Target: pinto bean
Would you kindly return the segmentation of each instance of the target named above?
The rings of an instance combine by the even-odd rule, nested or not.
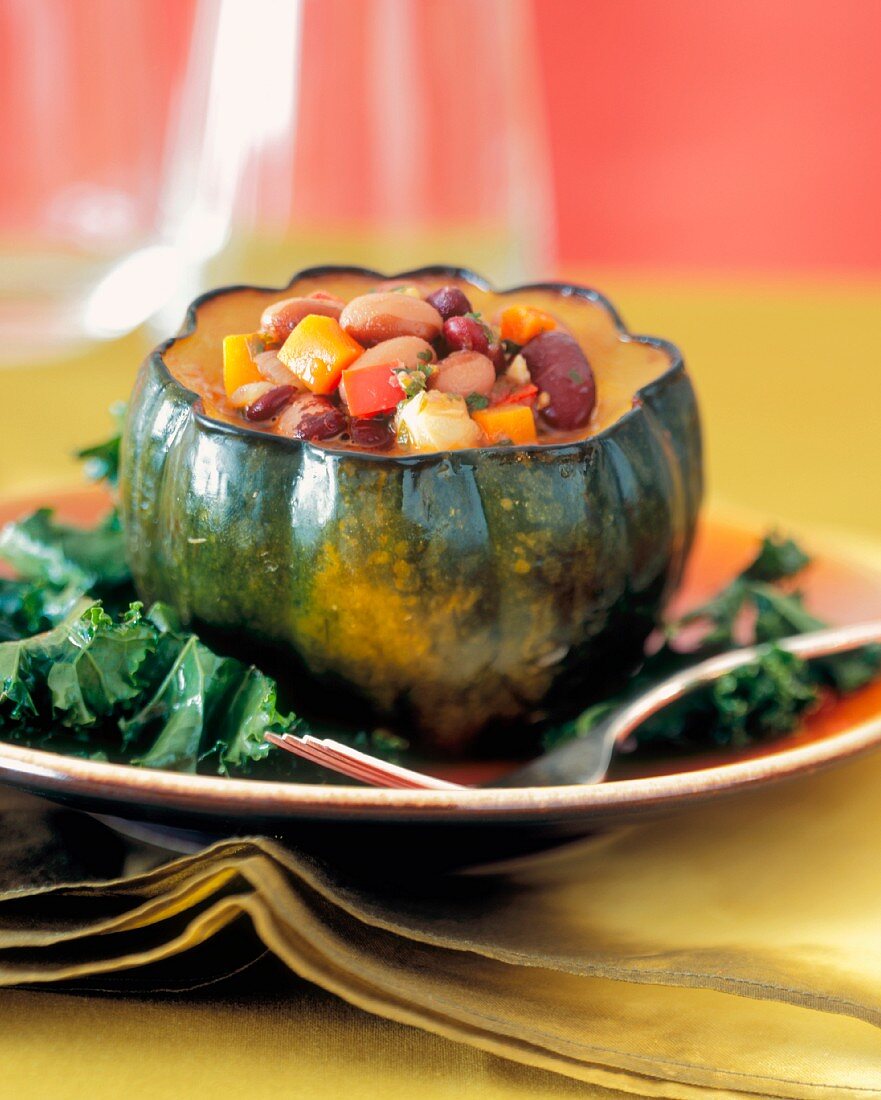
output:
[[[315,314],[339,318],[345,303],[342,300],[324,294],[307,297],[292,297],[272,304],[265,309],[261,317],[261,329],[277,340],[284,341],[302,319],[311,314]]]
[[[308,440],[320,440],[332,438],[344,430],[346,423],[346,418],[342,410],[325,397],[311,394],[298,394],[290,402],[278,418],[275,431],[279,434],[290,438]]]
[[[475,351],[464,350],[453,353],[440,362],[438,371],[429,379],[429,388],[466,397],[474,393],[486,396],[490,394],[496,379],[495,367],[486,356]]]
[[[366,350],[355,362],[354,366],[374,366],[380,364],[399,364],[402,369],[412,371],[427,363],[433,363],[437,357],[433,348],[426,340],[415,336],[402,336],[383,341]]]
[[[521,353],[526,362],[532,380],[548,398],[546,403],[539,397],[538,406],[545,421],[552,427],[564,430],[574,430],[587,424],[596,402],[596,388],[593,372],[578,342],[570,334],[557,330],[542,333],[531,340],[522,348]]]
[[[455,286],[444,286],[426,297],[426,301],[436,309],[444,321],[457,316],[462,316],[473,311],[470,301],[461,289]]]
[[[342,311],[339,320],[344,330],[363,346],[369,347],[394,338],[413,336],[428,341],[435,339],[441,332],[443,321],[437,310],[426,301],[401,293],[380,292],[353,298]]]

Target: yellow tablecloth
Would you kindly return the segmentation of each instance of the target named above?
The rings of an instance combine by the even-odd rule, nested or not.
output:
[[[877,873],[881,755],[827,773],[705,805],[509,867],[503,878],[482,875],[455,882],[363,884],[266,839],[228,841],[201,854],[153,869],[138,855],[144,873],[102,886],[119,854],[114,835],[71,814],[50,820],[19,809],[0,817],[2,887],[14,881],[88,879],[90,885],[50,888],[28,897],[0,890],[0,983],[49,982],[72,975],[91,996],[11,991],[0,995],[0,1054],[10,1095],[48,1094],[76,1097],[128,1094],[130,1080],[148,1096],[210,1096],[223,1088],[247,1096],[404,1095],[566,1095],[576,1078],[584,1095],[734,1100],[747,1096],[802,1100],[881,1100],[881,877]],[[278,964],[281,959],[296,974],[377,1015],[371,1019],[304,986]],[[28,856],[21,855],[22,838],[35,838]],[[501,1054],[522,1068],[504,1067],[492,1056]]]
[[[20,1097],[198,1097],[225,1094],[249,1096],[443,1097],[463,1094],[483,1097],[620,1095],[545,1072],[523,1068],[486,1053],[368,1015],[294,980],[285,994],[241,1002],[213,997],[210,989],[182,1002],[133,997],[125,1000],[16,990],[0,992],[0,1051],[4,1094]],[[881,534],[881,450],[877,342],[881,290],[864,287],[704,287],[629,281],[611,276],[602,281],[635,329],[665,333],[685,347],[703,401],[713,495],[801,524],[845,525],[867,536]],[[0,416],[0,492],[23,492],[77,476],[66,452],[103,434],[105,403],[127,391],[142,346],[137,337],[70,364],[6,373],[8,399]],[[829,816],[830,828],[848,805],[850,786],[878,774],[857,764],[804,786],[808,812]],[[773,1011],[740,1017],[736,999],[706,991],[718,1030],[749,1027],[738,1041],[745,1050],[773,1035]],[[866,1064],[864,1081],[853,1080],[854,1096],[881,1095],[881,1038],[876,1069]],[[762,844],[763,824],[776,810],[771,797],[749,826],[756,844]],[[852,1063],[861,1071],[869,1049],[856,1037]],[[841,1043],[849,1043],[860,1026],[842,1019]],[[680,822],[676,834],[685,851],[689,835]],[[829,1051],[830,1065],[842,1056],[845,1047]],[[672,1088],[669,1096],[689,1096],[685,1089]]]

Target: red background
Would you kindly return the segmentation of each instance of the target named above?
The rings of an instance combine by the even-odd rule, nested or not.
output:
[[[558,222],[558,256],[562,266],[614,266],[687,271],[880,272],[881,264],[881,4],[875,0],[667,0],[529,0],[546,99]],[[168,77],[183,66],[194,0],[156,0],[151,7],[129,9],[115,0],[58,0],[51,28],[61,36],[90,36],[95,21],[124,19],[131,24],[131,36],[156,62],[149,87],[123,90],[137,105],[138,127],[153,130],[159,151]],[[29,121],[27,68],[51,63],[48,33],[39,51],[21,39],[21,10],[0,6],[0,27],[5,63],[0,69],[0,127],[8,153],[23,142],[40,144],[41,134]],[[7,224],[25,216],[31,185],[13,165],[0,179],[0,210]],[[98,71],[66,91],[64,108],[88,107],[88,96],[118,94],[101,83]],[[456,79],[456,67],[470,52],[456,51],[455,27],[444,27],[439,48]],[[94,157],[87,131],[69,134],[67,159]],[[448,0],[421,0],[433,22],[450,20]],[[471,31],[492,42],[483,25],[472,21]],[[159,161],[139,165],[145,182]],[[47,165],[65,150],[46,148]],[[336,66],[336,77],[345,82],[344,67]],[[354,9],[369,19],[370,7]]]
[[[533,0],[547,98],[556,184],[560,260],[565,264],[612,264],[691,269],[879,271],[881,264],[881,4],[876,0],[615,0]]]

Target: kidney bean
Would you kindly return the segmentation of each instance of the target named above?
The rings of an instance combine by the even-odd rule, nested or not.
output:
[[[472,312],[472,307],[469,300],[462,290],[455,286],[445,286],[428,295],[425,300],[436,309],[444,321],[456,316],[460,316]]]
[[[332,438],[344,430],[346,423],[346,418],[342,410],[325,397],[312,394],[297,394],[290,402],[281,414],[276,425],[276,433],[290,438],[308,440],[319,440]]]
[[[465,316],[454,316],[444,322],[443,331],[444,337],[450,351],[468,350],[487,355],[489,350],[490,342],[485,328],[474,318]]]
[[[496,379],[496,371],[491,361],[484,355],[476,351],[462,350],[454,353],[440,362],[438,371],[429,379],[429,388],[442,392],[467,397],[474,393],[486,396],[490,394]]]
[[[297,392],[293,385],[281,385],[265,393],[245,408],[244,415],[248,420],[255,421],[265,420],[277,414],[291,399]]]
[[[572,336],[559,330],[543,332],[531,340],[522,348],[521,353],[527,364],[531,378],[540,390],[537,406],[546,422],[552,427],[562,430],[574,430],[587,424],[596,402],[596,390],[593,372],[580,346]],[[547,394],[548,401],[544,402],[541,394]]]
[[[353,418],[350,423],[350,433],[351,441],[354,445],[368,449],[381,450],[388,449],[394,441],[394,433],[388,420],[384,418]]]
[[[322,296],[293,297],[274,303],[265,309],[261,317],[261,329],[275,339],[284,341],[305,316],[315,314],[339,318],[345,302],[331,296],[326,296],[318,292]]]
[[[430,342],[440,334],[443,323],[440,315],[434,307],[422,299],[399,293],[380,292],[360,296],[351,300],[342,311],[339,320],[344,330],[363,346],[369,347],[390,339],[405,336],[415,336]]]
[[[486,353],[495,366],[497,372],[503,372],[508,365],[503,345],[499,341],[495,341],[490,344]]]

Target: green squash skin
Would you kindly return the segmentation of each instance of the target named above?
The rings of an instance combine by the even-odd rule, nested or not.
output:
[[[632,410],[601,433],[578,443],[395,457],[364,455],[286,440],[212,421],[193,409],[194,396],[170,376],[159,349],[144,364],[131,400],[123,441],[120,500],[132,573],[144,601],[167,600],[187,622],[235,638],[241,656],[268,645],[286,678],[311,699],[347,694],[362,702],[362,726],[379,720],[434,751],[454,754],[470,748],[482,731],[527,723],[548,713],[570,713],[638,663],[645,639],[680,580],[693,537],[701,495],[701,440],[694,392],[678,355],[667,372],[640,392]]]

